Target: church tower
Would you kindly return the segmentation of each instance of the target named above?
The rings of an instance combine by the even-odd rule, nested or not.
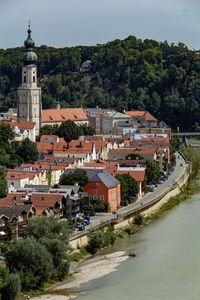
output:
[[[29,24],[28,33],[28,37],[24,43],[26,49],[23,56],[22,79],[21,85],[18,89],[18,121],[23,122],[21,121],[35,122],[36,136],[39,135],[39,131],[41,126],[41,88],[37,86],[37,65],[36,67],[37,56],[33,49],[35,44],[31,37],[31,30]]]

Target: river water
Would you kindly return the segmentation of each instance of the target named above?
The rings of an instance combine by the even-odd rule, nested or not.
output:
[[[85,293],[77,298],[79,300],[110,300],[115,299],[130,300],[134,299],[141,300],[187,300],[200,299],[200,187],[190,199],[176,207],[158,220],[145,227],[138,233],[118,241],[115,245],[106,249],[103,253],[118,251],[124,250],[128,253],[132,248],[137,255],[135,258],[130,258],[122,263],[116,272],[89,282],[81,287],[79,291]]]

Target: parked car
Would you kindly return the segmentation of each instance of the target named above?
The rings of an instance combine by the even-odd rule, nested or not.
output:
[[[90,221],[90,216],[84,215],[83,214],[83,219],[86,220]]]
[[[78,228],[79,231],[81,231],[85,230],[85,225],[84,224],[80,224]]]
[[[84,219],[84,224],[86,225],[90,225],[90,220],[86,219]]]

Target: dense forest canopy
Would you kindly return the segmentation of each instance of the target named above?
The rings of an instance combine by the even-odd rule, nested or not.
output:
[[[177,125],[182,130],[200,130],[200,61],[197,53],[188,49],[183,43],[176,45],[147,39],[143,41],[133,36],[129,36],[126,40],[115,40],[106,44],[94,46],[82,46],[56,49],[44,45],[35,49],[39,58],[38,67],[39,83],[43,91],[43,108],[55,107],[59,100],[62,107],[93,107],[114,108],[119,111],[126,109],[144,109],[149,111],[159,119],[164,121],[176,130]],[[11,107],[16,107],[16,90],[20,83],[23,48],[0,50],[0,111],[4,111]],[[80,68],[86,60],[92,61],[90,70],[80,73]]]

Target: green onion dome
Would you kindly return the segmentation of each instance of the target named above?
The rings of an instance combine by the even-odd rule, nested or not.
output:
[[[28,65],[29,64],[34,64],[37,60],[38,59],[36,54],[33,50],[33,48],[35,44],[32,38],[31,37],[31,33],[30,24],[27,32],[28,34],[28,36],[24,43],[26,50],[23,56],[23,58],[24,64]]]
[[[32,64],[36,62],[38,58],[35,52],[33,51],[28,51],[24,53],[23,58],[24,63],[28,64]]]

